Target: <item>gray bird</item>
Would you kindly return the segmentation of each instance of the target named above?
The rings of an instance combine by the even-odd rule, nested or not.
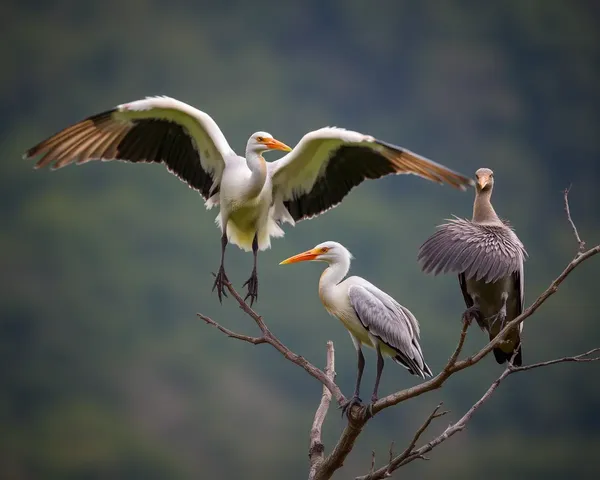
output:
[[[434,234],[426,240],[419,250],[418,259],[424,272],[434,274],[454,272],[458,274],[459,282],[467,308],[463,316],[468,322],[474,318],[482,329],[488,331],[490,340],[496,336],[508,321],[512,320],[522,313],[524,301],[524,261],[527,254],[523,245],[511,227],[498,217],[490,201],[494,182],[493,171],[484,167],[476,171],[476,194],[474,203],[472,220],[455,218],[440,226]],[[514,357],[514,364],[518,366],[522,365],[521,339],[522,323],[517,329],[513,329],[493,350],[497,362],[501,364]]]

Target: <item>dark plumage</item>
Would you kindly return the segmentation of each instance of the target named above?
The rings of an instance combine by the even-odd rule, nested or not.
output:
[[[491,204],[490,200],[493,187],[493,172],[488,169],[480,169],[476,172],[477,180],[477,188],[472,220],[455,218],[440,226],[437,230],[420,248],[418,258],[424,272],[436,275],[440,273],[458,273],[460,286],[468,309],[464,314],[469,318],[474,317],[482,329],[488,330],[491,340],[495,337],[507,322],[512,320],[522,313],[524,292],[523,284],[524,278],[523,264],[527,254],[523,245],[513,230],[498,217]],[[505,339],[493,350],[497,363],[503,363],[515,356],[514,362],[517,366],[522,364],[522,359],[520,333],[522,329],[522,323],[519,329],[509,333]]]

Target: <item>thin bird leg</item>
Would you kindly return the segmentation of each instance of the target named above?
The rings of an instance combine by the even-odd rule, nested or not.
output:
[[[381,352],[381,348],[379,342],[377,342],[376,350],[377,352],[377,365],[376,378],[374,388],[371,399],[371,402],[374,403],[378,400],[378,392],[379,384],[382,373],[384,366],[384,359]]]
[[[480,328],[483,329],[485,328],[485,324],[483,316],[480,310],[478,298],[475,296],[471,296],[474,303],[473,305],[465,310],[462,317],[464,322],[470,326],[473,319],[475,319]]]
[[[250,278],[243,284],[244,288],[247,284],[248,288],[248,292],[243,300],[246,301],[250,296],[250,305],[252,306],[257,299],[258,295],[258,288],[257,265],[257,255],[259,246],[258,243],[258,233],[255,233],[252,245],[252,249],[253,253],[254,261],[253,269]]]
[[[224,230],[221,240],[222,247],[221,256],[221,262],[220,267],[217,274],[212,273],[215,277],[215,281],[213,285],[212,291],[214,291],[216,287],[220,303],[222,303],[222,296],[228,297],[224,290],[225,284],[229,281],[226,275],[224,267],[224,262],[225,252],[228,241],[226,231]]]
[[[501,296],[502,303],[502,307],[500,309],[497,314],[492,317],[492,321],[490,325],[490,329],[499,319],[500,323],[500,331],[504,328],[507,313],[506,312],[507,308],[508,292],[503,292]]]
[[[352,398],[346,401],[342,406],[342,416],[351,410],[352,406],[357,405],[361,405],[362,401],[359,397],[360,387],[365,361],[360,344],[356,345],[358,358],[357,369],[357,376],[355,390]]]

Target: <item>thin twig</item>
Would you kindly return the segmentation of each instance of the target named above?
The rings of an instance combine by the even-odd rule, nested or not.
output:
[[[222,326],[213,320],[209,317],[199,313],[197,313],[197,316],[206,322],[206,323],[215,327],[220,331],[229,337],[247,342],[256,345],[268,342],[264,337],[255,337],[239,334]]]
[[[565,207],[564,207],[567,217],[579,246],[578,252],[583,254],[585,247],[585,241],[581,240],[576,226],[571,216],[568,198],[569,191],[570,193],[571,186],[570,186],[564,190],[564,201]]]
[[[323,460],[324,448],[321,437],[322,426],[328,411],[332,395],[331,391],[324,385],[321,400],[315,414],[310,434],[310,440],[309,455],[310,463],[309,480],[311,480],[315,477],[316,471]],[[327,348],[325,375],[333,382],[335,379],[335,355],[334,346],[332,341],[327,341]]]
[[[418,441],[421,436],[429,426],[433,420],[445,415],[450,411],[446,411],[438,412],[442,405],[440,402],[432,412],[418,430],[417,430],[407,448],[399,455],[395,457],[393,455],[393,441],[390,450],[390,455],[388,464],[375,471],[371,470],[370,474],[363,476],[357,477],[356,480],[375,480],[389,477],[393,471],[397,469],[399,464],[410,455],[414,453],[414,449]]]

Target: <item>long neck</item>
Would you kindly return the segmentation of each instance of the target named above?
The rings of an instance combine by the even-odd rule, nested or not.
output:
[[[342,281],[348,272],[350,267],[350,258],[344,257],[330,264],[325,270],[321,276],[319,284],[319,290],[322,291],[330,289]]]
[[[472,220],[474,223],[491,224],[501,222],[495,211],[491,203],[491,197],[492,189],[482,191],[478,191],[476,194],[473,209],[473,216]]]
[[[251,172],[248,195],[250,197],[255,197],[259,195],[263,188],[267,177],[267,168],[265,160],[259,153],[253,152],[247,152],[246,157],[247,165]]]

